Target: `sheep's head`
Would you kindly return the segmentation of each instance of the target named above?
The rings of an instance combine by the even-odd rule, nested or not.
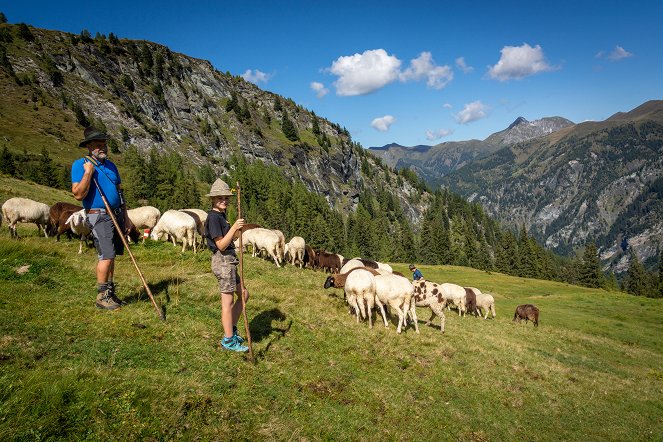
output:
[[[334,275],[329,275],[331,276],[328,276],[324,284],[324,288],[327,289],[331,287],[335,287],[334,286],[335,279],[334,281]]]
[[[161,231],[155,229],[154,228],[150,234],[150,237],[152,240],[159,241],[161,236]]]

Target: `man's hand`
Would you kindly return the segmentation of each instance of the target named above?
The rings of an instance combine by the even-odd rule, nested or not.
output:
[[[84,165],[84,173],[90,175],[92,175],[94,171],[95,167],[93,163],[90,161],[85,161],[83,167]]]

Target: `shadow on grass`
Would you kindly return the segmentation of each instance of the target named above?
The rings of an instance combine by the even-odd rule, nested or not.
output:
[[[286,315],[277,308],[272,309],[261,312],[250,321],[250,326],[252,342],[260,342],[267,338],[270,338],[265,348],[260,350],[256,355],[256,359],[263,359],[273,343],[283,338],[290,329],[293,321],[289,320],[284,328],[273,327],[271,322],[275,321],[282,322],[286,320]]]
[[[148,285],[152,294],[155,298],[162,293],[165,294],[162,307],[165,312],[165,305],[170,302],[169,290],[167,289],[171,286],[175,286],[186,281],[186,278],[171,278],[163,279],[155,283],[149,283]],[[142,285],[137,292],[132,293],[122,300],[128,304],[135,303],[141,301],[146,302],[150,302],[149,298]]]

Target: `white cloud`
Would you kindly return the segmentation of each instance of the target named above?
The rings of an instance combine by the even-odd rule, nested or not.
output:
[[[396,121],[394,117],[390,115],[385,115],[385,116],[373,119],[371,123],[372,127],[381,132],[387,131],[392,124]]]
[[[617,45],[612,52],[608,53],[604,51],[599,52],[596,56],[596,58],[606,58],[611,61],[618,61],[623,59],[628,58],[633,56],[633,54],[627,51],[622,47]]]
[[[455,60],[456,65],[466,74],[471,72],[475,69],[473,67],[466,65],[466,63],[464,57],[460,57]]]
[[[426,131],[426,137],[429,141],[433,141],[444,137],[451,134],[453,131],[449,129],[439,129],[434,131],[430,130]]]
[[[248,69],[240,76],[245,79],[245,80],[255,84],[262,83],[267,83],[271,76],[271,75],[265,73],[261,71],[256,69],[255,71]]]
[[[437,66],[434,61],[430,52],[423,52],[416,58],[411,60],[408,68],[398,76],[403,81],[427,79],[427,86],[434,89],[443,89],[453,78],[453,70],[448,66]]]
[[[310,85],[311,89],[316,92],[316,94],[317,98],[321,98],[325,96],[329,91],[324,85],[323,83],[317,82],[311,82]]]
[[[449,103],[444,103],[442,107],[446,109],[451,109],[453,106]]]
[[[461,124],[466,124],[486,117],[488,112],[490,108],[486,105],[482,104],[479,100],[471,103],[465,104],[464,109],[456,114],[454,116],[457,122]]]
[[[508,46],[502,47],[500,60],[493,66],[489,68],[488,75],[492,78],[502,81],[506,81],[514,79],[521,79],[537,73],[554,70],[555,68],[551,66],[546,62],[542,49],[539,45],[532,47],[525,43],[520,47]]]
[[[368,94],[377,90],[394,81],[398,78],[401,62],[397,57],[389,55],[384,49],[378,49],[374,50],[368,50],[360,54],[357,53],[351,56],[342,56],[333,62],[329,70],[332,74],[336,75],[340,78],[333,83],[336,88],[336,94],[343,96],[352,96]]]

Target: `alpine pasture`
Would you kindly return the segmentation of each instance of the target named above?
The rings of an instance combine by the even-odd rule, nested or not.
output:
[[[130,303],[114,313],[95,309],[94,267],[97,253],[90,247],[78,256],[78,242],[41,237],[34,225],[19,225],[20,240],[12,240],[4,223],[0,233],[0,440],[90,439],[95,440],[321,440],[661,440],[663,433],[663,304],[658,300],[552,282],[519,278],[460,267],[418,265],[428,280],[476,287],[495,296],[497,318],[485,320],[446,311],[446,333],[441,334],[438,325],[424,326],[431,310],[418,307],[420,334],[410,325],[398,336],[394,316],[387,329],[375,315],[373,330],[350,315],[341,290],[323,289],[326,274],[289,265],[277,269],[271,261],[245,255],[245,280],[251,296],[247,309],[254,344],[255,364],[247,356],[221,351],[220,307],[216,281],[209,268],[209,251],[182,253],[169,243],[151,241],[131,247],[155,296],[166,312],[166,322],[159,321],[127,256],[119,258],[116,270],[119,296]],[[12,196],[24,196],[45,202],[72,201],[67,193],[2,179],[0,203]],[[536,304],[541,312],[539,327],[511,322],[516,305]],[[408,275],[407,263],[391,263],[394,269]]]

